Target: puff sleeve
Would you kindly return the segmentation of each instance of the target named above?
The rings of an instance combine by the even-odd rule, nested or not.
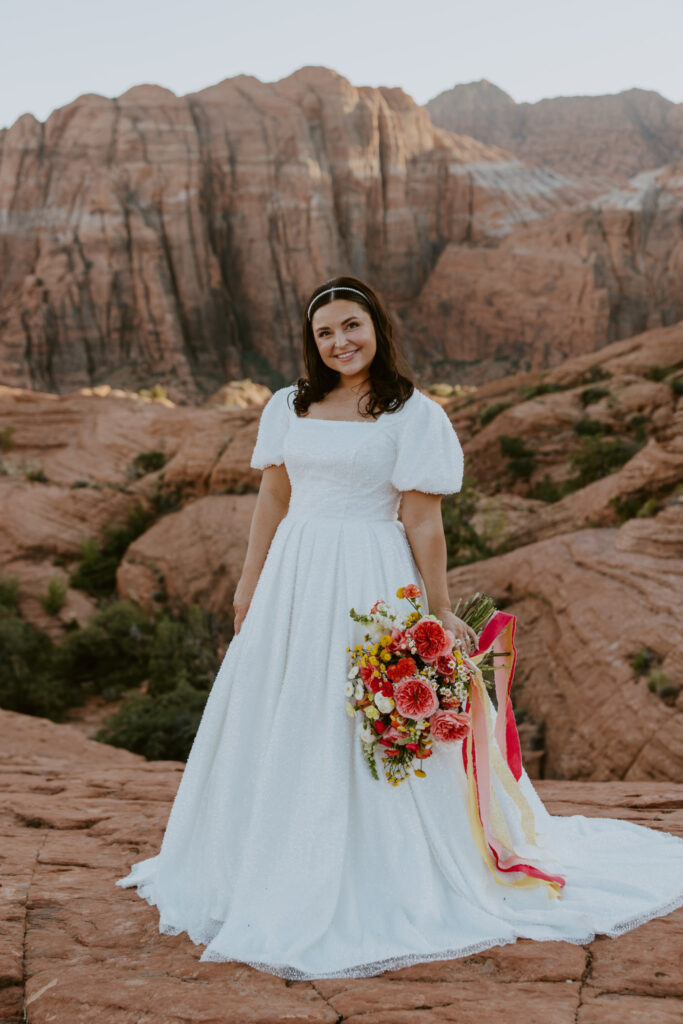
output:
[[[457,434],[445,410],[436,402],[417,390],[409,400],[413,406],[409,414],[404,419],[397,437],[397,454],[391,478],[392,485],[399,491],[415,490],[438,494],[451,494],[461,490],[464,470],[464,454]]]
[[[288,428],[291,411],[287,403],[288,393],[296,386],[286,386],[274,392],[263,407],[259,423],[256,442],[252,452],[250,464],[252,468],[262,470],[270,465],[281,465],[284,461],[284,453],[283,448],[284,438]]]

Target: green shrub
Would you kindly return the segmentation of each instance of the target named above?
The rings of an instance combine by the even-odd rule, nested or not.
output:
[[[7,452],[11,450],[15,447],[14,434],[14,428],[12,425],[8,425],[0,430],[0,452]]]
[[[0,661],[2,668],[0,675],[0,706],[6,710],[55,718],[59,718],[68,702],[63,685],[52,676],[54,645],[47,635],[19,617],[15,612],[3,605],[0,609]]]
[[[25,479],[30,482],[39,482],[44,483],[48,482],[46,475],[42,467],[38,467],[33,469],[27,469],[25,472]]]
[[[129,509],[125,526],[110,525],[105,528],[99,542],[89,538],[84,541],[81,547],[81,565],[70,575],[70,586],[83,590],[95,597],[104,597],[114,593],[116,582],[116,571],[129,545],[153,523],[154,515],[138,503]]]
[[[565,385],[557,383],[547,382],[541,382],[535,385],[518,387],[518,393],[521,398],[528,400],[543,394],[566,390],[569,385]]]
[[[576,487],[583,487],[616,471],[632,458],[643,445],[639,442],[619,438],[605,439],[601,437],[585,436],[582,440],[582,450],[570,457],[570,462],[578,472],[575,478]]]
[[[608,396],[610,393],[609,389],[602,387],[588,387],[581,392],[581,402],[584,407],[598,401],[602,398]]]
[[[64,605],[66,598],[67,588],[67,584],[60,576],[54,575],[49,582],[47,592],[40,597],[40,601],[43,608],[48,614],[55,615],[59,612]]]
[[[149,659],[149,682],[148,693],[152,696],[159,696],[182,684],[188,684],[199,690],[209,689],[217,673],[219,666],[211,620],[205,611],[198,605],[192,605],[174,619],[165,613],[157,623],[151,645]]]
[[[590,384],[598,381],[610,379],[612,375],[607,369],[599,365],[594,365],[587,369],[583,374],[580,380],[580,384]]]
[[[633,433],[635,439],[644,442],[647,440],[647,433],[646,429],[650,419],[645,414],[634,414],[628,421],[628,427]]]
[[[535,467],[535,459],[533,451],[527,448],[523,439],[507,435],[500,435],[499,441],[502,454],[509,459],[508,470],[514,478],[529,479]]]
[[[18,614],[19,579],[15,576],[10,576],[2,575],[0,578],[0,610],[10,611]]]
[[[166,454],[159,450],[148,450],[140,453],[134,458],[131,469],[131,475],[138,478],[163,468],[167,460]]]
[[[574,422],[573,427],[574,431],[580,435],[597,435],[604,434],[606,430],[605,424],[600,420],[584,417]]]
[[[683,395],[683,377],[676,378],[672,378],[669,383],[675,396]]]
[[[631,665],[638,675],[643,674],[659,661],[659,655],[652,649],[646,646],[642,646],[636,653],[631,656]]]
[[[513,405],[514,403],[510,401],[499,401],[488,406],[479,414],[479,422],[482,427],[485,426],[503,411]]]
[[[477,495],[472,478],[467,473],[463,480],[463,487],[457,495],[444,496],[442,503],[442,516],[447,549],[447,569],[490,557],[494,552],[474,528],[471,521],[477,506]]]
[[[659,365],[653,365],[647,369],[644,375],[647,379],[658,382],[663,380],[669,373],[670,369],[667,367]]]
[[[117,698],[123,689],[140,685],[148,673],[150,644],[154,626],[138,606],[128,601],[116,601],[94,615],[85,627],[70,631],[56,651],[55,674],[69,686],[73,704],[80,703],[88,696],[100,694],[109,699]]]
[[[174,689],[155,698],[147,694],[134,694],[126,698],[117,712],[109,718],[94,736],[96,740],[127,749],[151,759],[187,760],[209,694],[183,682]]]
[[[681,687],[674,684],[668,675],[660,668],[654,668],[649,671],[647,682],[648,689],[655,694],[661,699],[668,703],[674,703],[680,691]]]

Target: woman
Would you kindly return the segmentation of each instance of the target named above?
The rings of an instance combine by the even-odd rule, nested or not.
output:
[[[435,744],[426,779],[411,775],[397,787],[373,778],[363,757],[355,722],[345,714],[348,648],[362,641],[365,627],[348,616],[351,608],[366,612],[380,597],[395,606],[396,589],[411,582],[421,587],[423,612],[432,611],[466,648],[477,643],[476,634],[451,611],[446,579],[446,549],[441,516],[441,496],[461,490],[463,449],[443,408],[415,388],[395,349],[390,321],[376,294],[358,278],[340,276],[317,288],[303,313],[304,378],[273,393],[262,413],[250,466],[263,470],[243,571],[235,595],[235,631],[211,691],[172,808],[159,854],[137,863],[116,885],[131,887],[160,911],[159,929],[206,945],[201,961],[237,960],[287,978],[366,976],[419,961],[453,958],[525,937],[587,943],[599,932],[615,935],[683,904],[683,840],[621,820],[550,817],[524,771],[518,783],[532,811],[545,867],[565,879],[560,898],[548,899],[547,888],[503,885],[486,864],[470,828],[461,742]]]

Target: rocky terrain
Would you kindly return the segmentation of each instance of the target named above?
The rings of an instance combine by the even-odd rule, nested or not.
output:
[[[87,1024],[173,1024],[190,1020],[214,1024],[411,1024],[456,1021],[467,1024],[502,1018],[514,1024],[677,1024],[683,1014],[680,956],[683,933],[683,909],[613,939],[601,935],[584,947],[562,942],[537,943],[526,940],[458,960],[415,965],[372,978],[290,982],[239,963],[199,963],[202,947],[193,945],[186,935],[166,936],[158,933],[158,912],[130,890],[114,887],[133,861],[156,854],[183,768],[182,762],[153,762],[84,738],[72,727],[0,710],[0,811],[2,888],[0,942],[0,1020],[12,1024]],[[551,813],[622,818],[683,836],[683,785],[646,782],[592,783],[542,781],[536,787]]]
[[[678,605],[683,585],[683,325],[651,331],[569,360],[545,374],[523,374],[434,398],[447,409],[465,449],[466,487],[444,510],[453,559],[448,578],[452,597],[482,589],[518,617],[518,659],[514,695],[529,770],[533,777],[683,781],[683,676],[680,663],[683,635]],[[0,477],[0,574],[20,580],[19,605],[22,617],[59,641],[74,622],[84,627],[98,607],[98,597],[69,582],[84,556],[83,548],[140,504],[150,516],[117,557],[114,594],[148,609],[198,604],[218,621],[224,650],[232,634],[232,598],[241,567],[260,474],[248,466],[265,389],[246,381],[232,387],[233,405],[212,401],[199,409],[109,388],[61,396],[0,387],[0,438],[5,438]],[[46,610],[45,597],[53,580],[66,589],[61,607]],[[477,537],[478,550],[467,549],[465,527]],[[89,730],[95,708],[82,711]],[[97,702],[97,718],[106,717],[107,705]],[[578,475],[572,460],[585,460]]]
[[[499,146],[530,164],[546,166],[566,175],[596,174],[608,176],[621,183],[639,172],[683,159],[683,104],[671,102],[654,91],[635,88],[618,93],[598,96],[565,96],[543,99],[533,103],[517,103],[503,90],[486,80],[456,86],[439,94],[425,105],[435,124],[454,133],[471,136],[489,145]]]

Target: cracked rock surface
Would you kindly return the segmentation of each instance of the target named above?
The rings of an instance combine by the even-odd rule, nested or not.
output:
[[[497,1019],[522,1024],[679,1024],[683,1017],[683,908],[614,939],[599,937],[588,946],[526,940],[457,960],[419,964],[370,978],[288,981],[239,963],[199,963],[202,947],[194,946],[186,935],[166,936],[158,933],[158,912],[131,891],[113,886],[133,861],[156,853],[184,766],[181,762],[153,761],[88,739],[71,726],[0,710],[0,857],[2,922],[0,926],[0,1020],[17,1024],[173,1024],[190,1021],[205,1024],[260,1024],[285,1021],[295,1024],[419,1024],[424,1021],[481,1024]],[[683,836],[683,785],[665,782],[610,782],[539,781],[534,783],[551,813],[620,817]]]

